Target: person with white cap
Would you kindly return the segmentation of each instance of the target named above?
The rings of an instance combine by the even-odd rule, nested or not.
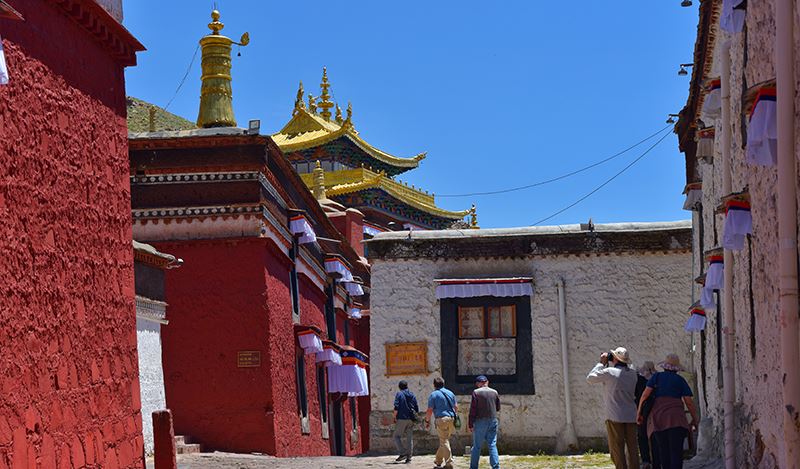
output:
[[[645,403],[651,395],[655,396],[647,421],[647,429],[648,435],[656,444],[662,469],[681,469],[683,465],[683,444],[691,429],[696,429],[698,421],[698,416],[692,397],[692,392],[687,381],[677,373],[684,370],[677,355],[671,352],[658,366],[665,371],[657,373],[650,378],[640,400],[638,415],[639,422],[644,422],[643,410]],[[687,421],[684,405],[690,412],[692,419],[691,423]]]
[[[610,352],[601,354],[599,361],[590,372],[587,377],[587,383],[592,384],[603,384],[605,388],[605,402],[607,413],[606,426],[611,457],[617,469],[639,469],[639,455],[637,439],[637,411],[635,401],[635,393],[638,373],[630,367],[630,357],[626,348],[618,347]]]

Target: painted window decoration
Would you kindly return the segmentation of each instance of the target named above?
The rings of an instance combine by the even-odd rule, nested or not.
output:
[[[758,90],[750,111],[749,125],[747,131],[746,162],[763,166],[774,166],[777,162],[777,116],[776,87],[765,87]]]
[[[5,57],[3,46],[2,37],[0,37],[0,85],[4,85],[8,84],[9,80],[9,76],[7,67]]]
[[[297,336],[299,345],[304,351],[305,355],[316,354],[323,351],[323,343],[321,338],[322,332],[320,329],[313,326],[303,326],[298,328]]]
[[[313,229],[304,215],[298,215],[290,218],[290,230],[293,235],[299,236],[298,243],[303,244],[312,243],[316,241],[316,236]]]
[[[705,87],[706,92],[704,98],[702,110],[702,120],[707,121],[713,120],[720,116],[722,103],[721,98],[721,80],[719,78],[710,80]]]
[[[705,283],[701,293],[701,304],[704,308],[707,311],[716,309],[716,302],[713,294],[715,290],[722,290],[724,283],[724,273],[723,252],[722,248],[717,248],[706,252],[706,260],[709,264],[705,279]]]
[[[689,317],[685,326],[685,330],[688,332],[698,332],[704,330],[706,325],[706,318],[705,309],[697,301],[689,310]]]
[[[723,202],[726,215],[722,243],[724,248],[732,250],[739,251],[743,249],[747,235],[752,234],[752,222],[750,198],[748,193],[739,193],[726,197]]]
[[[513,304],[499,306],[458,307],[458,329],[459,333],[458,350],[458,375],[464,375],[488,374],[493,375],[514,375],[516,371],[516,308]]]
[[[744,26],[746,14],[746,0],[723,0],[722,9],[720,19],[720,28],[730,33],[738,33],[742,31]]]
[[[715,127],[705,127],[707,128],[700,129],[697,134],[697,144],[696,157],[704,161],[709,162],[713,159],[714,154],[715,134]]]
[[[686,196],[686,199],[682,209],[692,211],[698,210],[702,202],[702,182],[694,182],[686,185],[683,192]]]

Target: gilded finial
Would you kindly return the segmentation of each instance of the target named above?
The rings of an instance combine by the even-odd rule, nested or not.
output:
[[[305,109],[305,104],[303,100],[304,92],[302,81],[300,81],[294,105],[293,115],[297,114],[298,110]]]
[[[325,182],[325,178],[324,171],[319,160],[317,160],[315,167],[313,171],[313,183],[312,192],[314,196],[318,200],[322,200],[326,199]]]
[[[330,109],[335,105],[330,101],[330,95],[328,89],[331,86],[328,80],[326,67],[323,67],[323,74],[322,81],[320,85],[321,91],[321,102],[317,105],[322,109],[320,114],[326,121],[330,121],[331,117]]]
[[[317,107],[316,98],[312,95],[309,92],[308,97],[308,106],[309,110],[312,114],[316,114],[317,112]]]
[[[336,109],[335,120],[337,124],[341,125],[343,122],[342,111],[338,104],[336,104],[335,109]]]
[[[213,35],[220,35],[219,31],[224,28],[224,24],[219,21],[220,17],[220,12],[215,9],[211,13],[212,22],[208,24],[208,28],[211,29]]]
[[[349,101],[348,104],[346,112],[346,117],[343,122],[342,125],[344,127],[352,127],[352,105]]]
[[[480,228],[478,224],[477,217],[477,212],[475,204],[472,204],[470,211],[470,228],[473,229],[478,229]]]

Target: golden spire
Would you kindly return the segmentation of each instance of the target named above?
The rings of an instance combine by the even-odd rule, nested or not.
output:
[[[312,192],[314,196],[317,200],[322,200],[326,199],[325,182],[325,178],[324,171],[319,160],[317,160],[316,165],[313,171],[313,185]]]
[[[305,109],[305,104],[303,100],[304,92],[302,81],[300,81],[294,105],[294,109],[292,115],[296,115],[299,110]]]
[[[346,113],[346,117],[342,124],[343,127],[352,127],[352,105],[349,101]]]
[[[326,121],[330,121],[331,117],[330,109],[335,105],[330,101],[330,97],[328,89],[330,86],[327,75],[326,67],[323,67],[323,74],[322,81],[320,85],[322,92],[320,97],[322,101],[317,105],[323,110],[319,113]]]
[[[335,109],[336,109],[335,120],[337,124],[341,125],[343,122],[342,111],[338,104],[336,104]]]
[[[478,224],[477,217],[477,212],[475,204],[472,204],[472,205],[469,211],[470,219],[470,228],[473,229],[478,229],[480,228]]]
[[[316,98],[312,95],[309,92],[308,97],[308,106],[309,110],[312,114],[316,114],[317,110]]]
[[[213,10],[211,14],[212,22],[208,26],[212,33],[201,38],[200,43],[202,50],[201,102],[196,125],[203,128],[236,126],[232,105],[231,68],[231,44],[246,46],[249,42],[249,33],[243,34],[238,44],[229,38],[220,34],[225,25],[219,21],[220,15],[219,11]]]

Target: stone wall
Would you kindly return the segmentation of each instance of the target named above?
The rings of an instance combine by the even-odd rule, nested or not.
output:
[[[733,292],[734,308],[736,409],[737,463],[746,467],[787,467],[784,454],[778,279],[778,252],[776,190],[777,168],[765,168],[745,163],[745,134],[743,124],[749,109],[743,109],[741,96],[749,88],[775,77],[774,62],[775,21],[772,2],[747,2],[746,32],[731,36],[719,32],[715,49],[713,70],[716,75],[721,72],[721,57],[725,52],[724,43],[730,40],[731,74],[731,115],[733,119],[731,149],[732,190],[736,192],[748,187],[752,199],[753,235],[742,251],[734,253],[734,279]],[[705,346],[698,340],[694,361],[699,370],[703,364],[701,350],[705,347],[707,376],[698,376],[701,410],[705,419],[703,433],[709,436],[701,440],[700,452],[713,456],[721,455],[723,448],[723,410],[721,378],[717,365],[719,351],[716,345],[717,323],[715,314],[709,314]],[[700,163],[700,173],[703,184],[703,215],[695,214],[695,252],[720,246],[725,216],[712,214],[722,195],[721,148],[721,122],[717,122],[715,158],[711,163]],[[800,128],[800,95],[796,100],[796,128]],[[695,260],[695,271],[706,267],[698,254]],[[795,55],[800,51],[800,36],[796,36]],[[800,133],[796,133],[796,150],[800,150]],[[795,30],[800,30],[796,17]],[[704,236],[700,239],[701,223]],[[699,288],[694,294],[699,297]]]
[[[166,409],[166,403],[164,387],[164,378],[162,362],[160,323],[137,318],[137,343],[139,367],[139,375],[141,394],[141,414],[145,453],[149,455],[153,453],[154,447],[152,413],[157,410]]]
[[[434,378],[442,372],[439,320],[439,303],[435,296],[435,278],[456,278],[528,276],[534,278],[534,294],[531,299],[533,330],[533,369],[536,395],[502,395],[499,445],[503,451],[552,450],[565,425],[557,285],[559,277],[565,280],[569,373],[575,428],[582,447],[603,448],[605,435],[602,388],[588,385],[584,379],[601,353],[619,345],[629,348],[635,365],[647,360],[660,361],[666,353],[675,351],[687,360],[690,347],[690,336],[683,331],[686,310],[691,300],[691,255],[684,251],[667,254],[648,253],[577,256],[539,256],[508,259],[492,258],[449,260],[412,259],[407,260],[375,259],[372,270],[371,351],[371,450],[391,450],[392,407],[398,379],[406,379],[424,408]],[[429,375],[386,377],[384,343],[427,341]],[[435,437],[421,433],[418,439],[422,450],[435,448]],[[459,433],[455,449],[461,451],[470,438],[465,425]],[[462,415],[468,410],[470,396],[458,396]]]
[[[0,467],[79,467],[142,468],[142,441],[134,307],[134,293],[123,69],[99,41],[51,2],[28,0],[12,2],[27,20],[23,22],[0,20],[10,82],[0,88],[0,229],[0,323]]]

